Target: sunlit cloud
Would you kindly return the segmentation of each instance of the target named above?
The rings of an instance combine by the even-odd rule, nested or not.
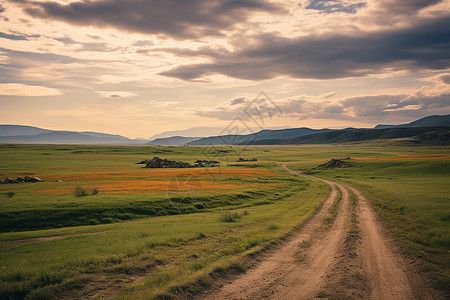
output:
[[[159,107],[161,108],[173,106],[179,103],[177,102],[161,102],[153,100],[149,101],[150,106],[155,107]]]
[[[22,84],[12,83],[0,83],[0,95],[19,96],[26,96],[30,97],[43,96],[56,96],[62,94],[61,90],[42,86],[35,86]]]
[[[11,0],[2,2],[0,9],[0,97],[2,119],[11,118],[10,122],[26,123],[43,120],[48,128],[51,121],[58,128],[81,126],[80,121],[91,130],[111,128],[126,136],[150,136],[164,130],[198,126],[224,126],[244,109],[259,92],[266,91],[285,113],[270,126],[306,126],[327,120],[329,124],[359,124],[384,120],[393,124],[432,114],[449,114],[450,56],[450,0],[247,0],[177,1],[140,0],[132,1],[108,0]],[[38,101],[30,101],[35,96],[41,96]]]
[[[439,82],[435,82],[435,84],[392,94],[364,95],[360,95],[351,97],[336,97],[336,92],[331,92],[316,96],[300,95],[277,100],[273,102],[280,110],[285,117],[294,117],[302,120],[313,119],[327,119],[355,121],[374,121],[382,119],[395,118],[402,118],[407,114],[412,112],[414,116],[422,114],[428,115],[433,114],[438,114],[444,111],[450,111],[450,85],[446,84],[443,87]],[[212,108],[205,107],[194,110],[193,113],[199,116],[222,120],[233,120],[237,118],[245,120],[251,119],[248,113],[244,113],[253,105],[253,99],[246,97],[235,97]],[[429,81],[436,79],[447,78],[446,75],[439,75],[429,79]]]
[[[103,98],[125,98],[137,96],[138,94],[130,92],[122,91],[95,91]]]

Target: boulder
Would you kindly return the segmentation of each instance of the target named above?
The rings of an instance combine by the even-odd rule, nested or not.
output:
[[[257,161],[257,159],[256,158],[250,159],[240,158],[235,162],[246,162],[253,161]]]
[[[327,168],[343,168],[352,167],[352,165],[345,163],[342,160],[338,159],[331,159],[326,165]]]
[[[42,182],[43,180],[37,177],[31,177],[30,182]]]
[[[211,167],[215,166],[221,162],[216,161],[198,160],[193,164],[187,163],[189,162],[175,161],[164,159],[162,159],[158,157],[154,157],[153,159],[149,160],[145,160],[138,163],[137,164],[145,163],[146,164],[145,168],[184,168],[207,167]]]
[[[2,182],[5,184],[20,183],[16,180],[8,177]]]
[[[43,180],[37,177],[30,177],[26,176],[24,177],[18,177],[15,179],[7,177],[6,179],[2,181],[0,179],[0,183],[5,184],[19,183],[36,182],[42,182]]]

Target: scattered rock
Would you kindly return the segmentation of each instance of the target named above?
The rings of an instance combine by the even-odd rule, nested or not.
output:
[[[352,167],[352,165],[344,162],[342,160],[338,159],[331,159],[326,165],[327,168],[345,168]]]
[[[253,161],[257,161],[257,159],[256,158],[250,159],[239,158],[236,162],[246,162]]]
[[[43,180],[37,177],[32,177],[26,176],[24,177],[18,177],[15,179],[7,177],[6,179],[2,181],[0,179],[0,183],[3,184],[21,183],[34,182],[42,182]]]
[[[217,166],[221,163],[217,161],[198,160],[193,164],[191,164],[187,162],[167,160],[168,159],[162,159],[158,157],[154,157],[153,159],[149,160],[145,160],[138,163],[136,164],[146,164],[145,168],[186,168],[209,167],[215,167]]]
[[[3,182],[3,184],[6,184],[19,183],[17,180],[7,177]]]
[[[31,177],[28,182],[42,182],[43,180],[37,177]]]
[[[55,182],[59,182],[59,183],[64,181],[57,179],[59,180],[55,180]]]

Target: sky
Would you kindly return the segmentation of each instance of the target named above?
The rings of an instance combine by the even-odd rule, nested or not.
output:
[[[231,128],[237,123],[242,128],[306,127],[317,128],[369,127],[379,124],[400,124],[430,115],[450,113],[450,0],[181,0],[2,0],[0,4],[0,124],[30,125],[49,129],[114,133],[133,138],[147,138],[160,132],[199,127]]]

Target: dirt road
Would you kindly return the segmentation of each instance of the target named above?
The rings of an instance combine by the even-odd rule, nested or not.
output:
[[[208,295],[203,299],[310,299],[317,298],[340,299],[434,299],[420,281],[407,271],[405,261],[402,256],[392,251],[372,211],[363,195],[353,188],[318,178],[314,178],[329,184],[332,189],[330,195],[319,212],[287,242],[253,269]],[[297,172],[283,166],[290,174],[301,175]],[[328,227],[325,223],[332,223]],[[335,210],[334,214],[329,212]]]

